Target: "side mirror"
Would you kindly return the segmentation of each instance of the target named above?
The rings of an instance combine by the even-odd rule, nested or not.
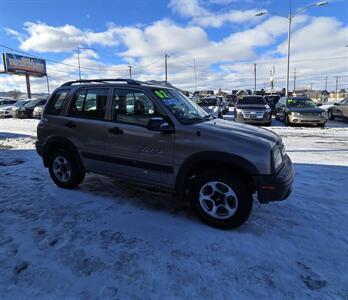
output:
[[[317,105],[318,107],[322,106],[322,103],[317,103]]]
[[[334,103],[335,106],[338,106],[340,104],[338,103]]]
[[[168,134],[170,133],[174,133],[174,128],[170,125],[161,117],[153,117],[148,121],[147,128],[151,131],[156,131]]]

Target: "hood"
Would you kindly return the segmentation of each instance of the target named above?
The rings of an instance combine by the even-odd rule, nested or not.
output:
[[[237,135],[242,138],[249,140],[254,140],[256,139],[261,142],[269,144],[273,144],[277,143],[280,139],[278,135],[271,131],[263,128],[259,128],[255,126],[219,119],[215,119],[210,121],[202,123],[197,124],[199,129],[203,132],[207,130],[216,132],[216,136],[220,135],[225,136],[233,135],[233,136]]]
[[[267,104],[239,104],[235,106],[235,108],[242,109],[265,109],[267,108]]]
[[[288,110],[290,112],[296,112],[301,113],[305,112],[312,113],[322,113],[324,110],[320,108],[316,107],[302,108],[298,108],[292,107],[294,108],[289,107]]]
[[[11,109],[13,105],[1,105],[0,108],[0,110],[6,110]]]

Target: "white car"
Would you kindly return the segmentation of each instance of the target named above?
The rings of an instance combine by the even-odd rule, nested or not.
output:
[[[34,108],[33,115],[34,118],[41,118],[42,113],[45,107],[45,105],[40,105],[38,106],[37,106]]]
[[[12,109],[13,105],[4,105],[0,107],[0,117],[11,117],[12,115]]]

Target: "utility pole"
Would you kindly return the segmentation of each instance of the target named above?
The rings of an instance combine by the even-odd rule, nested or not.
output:
[[[30,76],[27,72],[25,75],[26,80],[27,94],[28,99],[31,99],[31,93],[30,80]]]
[[[327,87],[328,77],[326,75],[325,84],[325,91],[327,91]]]
[[[78,65],[79,75],[79,79],[81,82],[81,77],[80,62],[80,47],[77,47],[78,59]]]
[[[338,88],[339,76],[336,76],[336,101],[338,98]]]
[[[167,64],[168,54],[165,54],[165,82],[167,86],[168,80],[168,66]]]
[[[254,94],[256,94],[256,89],[257,75],[257,66],[255,62],[254,67]]]
[[[290,45],[291,39],[291,33],[292,17],[293,19],[292,12],[292,4],[291,0],[289,0],[289,5],[288,24],[288,35],[287,60],[287,67],[286,86],[286,96],[288,99],[289,95],[289,89],[290,65],[290,57],[291,43]]]
[[[196,63],[194,58],[194,69],[195,83],[195,91],[197,91],[197,80],[196,67]]]
[[[132,66],[128,66],[129,68],[129,78],[132,79]]]
[[[297,71],[296,73],[296,68],[294,68],[294,82],[293,93],[297,94],[296,93],[296,77]]]
[[[310,85],[310,89],[312,92],[313,88],[313,83],[311,83]]]

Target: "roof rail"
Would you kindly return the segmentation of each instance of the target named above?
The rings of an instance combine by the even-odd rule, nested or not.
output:
[[[139,82],[131,79],[125,79],[120,78],[116,79],[94,79],[78,80],[65,82],[65,83],[61,85],[61,87],[68,86],[70,86],[74,84],[91,83],[101,83],[120,82],[124,82],[128,84],[135,85],[141,85]]]

